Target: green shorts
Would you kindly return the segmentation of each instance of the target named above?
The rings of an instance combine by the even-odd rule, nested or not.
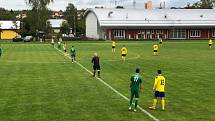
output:
[[[131,90],[131,97],[134,97],[135,95],[135,98],[139,98],[140,96],[140,91],[138,90]]]

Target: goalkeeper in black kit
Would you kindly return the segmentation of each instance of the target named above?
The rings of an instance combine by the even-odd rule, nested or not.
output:
[[[100,78],[100,65],[99,58],[97,54],[98,53],[94,53],[94,56],[91,61],[93,64],[93,71],[94,69],[93,73],[93,77],[95,77],[96,71],[98,71],[98,78]]]

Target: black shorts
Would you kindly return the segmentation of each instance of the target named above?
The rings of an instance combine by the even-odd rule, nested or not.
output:
[[[72,54],[71,57],[76,57],[76,55],[74,54]]]
[[[159,42],[159,44],[162,44],[162,42]]]
[[[65,49],[64,52],[67,52]]]
[[[155,91],[154,96],[155,97],[165,97],[165,92],[163,92]]]
[[[209,46],[212,46],[212,44],[209,44]]]
[[[94,65],[93,68],[95,70],[100,70],[100,65]]]
[[[154,52],[158,52],[158,50],[154,50]]]
[[[122,54],[123,57],[127,56],[125,55],[127,54]]]
[[[115,46],[112,46],[112,48],[115,48]]]

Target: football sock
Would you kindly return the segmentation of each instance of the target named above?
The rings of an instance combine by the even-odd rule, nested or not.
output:
[[[162,110],[166,109],[165,108],[165,100],[163,98],[161,101]]]
[[[100,71],[98,71],[98,77],[100,77]]]
[[[133,97],[134,96],[131,96],[130,101],[130,107],[132,107]]]
[[[135,102],[135,109],[137,109],[138,101],[138,99],[136,99]]]
[[[155,108],[157,103],[157,99],[153,99],[153,105],[151,105]]]
[[[95,72],[96,73],[94,69],[93,76],[95,76]]]

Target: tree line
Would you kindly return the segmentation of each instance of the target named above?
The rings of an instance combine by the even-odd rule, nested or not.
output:
[[[25,10],[25,14],[27,14],[27,17],[17,19],[16,16],[22,13],[22,11],[19,11],[7,10],[3,8],[0,8],[0,20],[13,20],[11,21],[20,20],[21,22],[21,30],[18,31],[20,35],[24,36],[29,35],[31,35],[36,36],[39,31],[45,32],[47,34],[53,34],[52,29],[50,24],[47,20],[52,18],[51,14],[52,16],[53,11],[49,10],[47,7],[51,2],[55,2],[52,0],[26,0],[26,4],[31,7],[31,10]],[[84,10],[80,10],[78,11],[76,7],[71,3],[69,3],[65,11],[62,11],[63,15],[63,19],[67,20],[67,22],[65,22],[62,24],[60,34],[69,34],[70,32],[70,28],[72,28],[74,33],[76,33],[76,35],[83,34],[85,33],[85,20],[83,15],[79,16],[79,20],[78,18],[78,14],[76,13],[80,12],[84,13]]]

